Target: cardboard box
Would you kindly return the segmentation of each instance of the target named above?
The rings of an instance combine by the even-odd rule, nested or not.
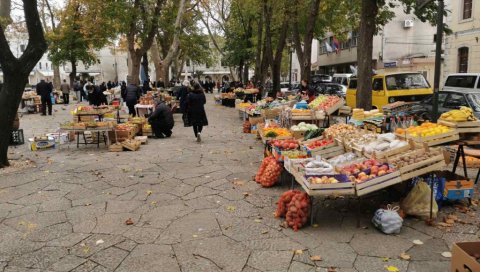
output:
[[[264,118],[262,117],[249,117],[249,121],[252,126],[258,124],[258,123],[262,123],[264,122]]]
[[[465,242],[455,243],[453,246],[452,251],[451,268],[451,272],[475,272],[480,271],[480,262],[475,258],[472,255],[480,254],[480,241],[476,242]]]
[[[261,115],[266,119],[276,119],[280,114],[282,110],[277,108],[278,109],[265,109],[261,111]]]

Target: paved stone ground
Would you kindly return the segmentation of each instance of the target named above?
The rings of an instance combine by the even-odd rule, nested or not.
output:
[[[10,149],[10,157],[21,160],[30,159],[36,162],[36,167],[15,171],[9,170],[0,172],[0,271],[214,271],[326,271],[329,266],[340,272],[363,271],[367,272],[386,271],[386,266],[395,266],[401,271],[449,271],[449,259],[442,257],[441,253],[449,250],[453,242],[479,240],[479,212],[458,215],[469,224],[457,224],[448,231],[426,226],[423,221],[407,219],[400,235],[383,235],[369,223],[375,209],[382,204],[396,199],[385,193],[359,202],[349,199],[324,199],[319,202],[316,211],[316,225],[306,227],[297,232],[279,227],[281,221],[273,217],[276,199],[289,187],[284,185],[268,189],[261,188],[250,178],[255,174],[262,156],[262,145],[250,135],[241,134],[241,123],[235,110],[215,105],[209,96],[208,114],[211,125],[204,130],[202,145],[194,142],[192,129],[182,127],[180,115],[175,116],[177,124],[172,139],[151,140],[137,152],[112,153],[93,147],[76,149],[74,145],[57,150],[32,153],[24,146]],[[61,122],[72,118],[62,106],[56,106],[54,116],[26,115],[20,120],[27,136],[53,130]],[[412,256],[409,262],[398,257],[403,251]],[[356,212],[358,205],[361,210],[358,229]],[[321,256],[322,261],[311,261],[310,256]],[[415,238],[423,241],[424,245],[413,245]],[[454,207],[447,207],[443,213],[454,212]],[[130,218],[135,224],[128,226],[124,222]]]

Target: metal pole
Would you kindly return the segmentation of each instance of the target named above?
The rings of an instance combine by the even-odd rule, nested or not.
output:
[[[438,0],[437,21],[436,47],[435,64],[434,85],[433,102],[432,117],[432,121],[436,122],[438,117],[438,95],[440,83],[441,67],[442,42],[443,38],[443,22],[444,4],[444,0]]]
[[[290,67],[289,72],[289,90],[292,90],[292,59],[293,51],[294,50],[290,49],[290,65],[289,69]]]

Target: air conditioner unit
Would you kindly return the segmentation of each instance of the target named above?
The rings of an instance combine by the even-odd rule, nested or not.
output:
[[[410,28],[414,26],[414,21],[410,19],[409,20],[405,20],[404,23],[404,28]]]

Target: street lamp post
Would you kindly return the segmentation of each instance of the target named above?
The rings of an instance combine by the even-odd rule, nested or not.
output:
[[[443,22],[444,4],[444,0],[438,0],[437,21],[436,47],[435,64],[434,85],[433,104],[432,117],[432,121],[436,122],[438,118],[438,96],[440,84],[441,64],[442,45],[443,35]]]

